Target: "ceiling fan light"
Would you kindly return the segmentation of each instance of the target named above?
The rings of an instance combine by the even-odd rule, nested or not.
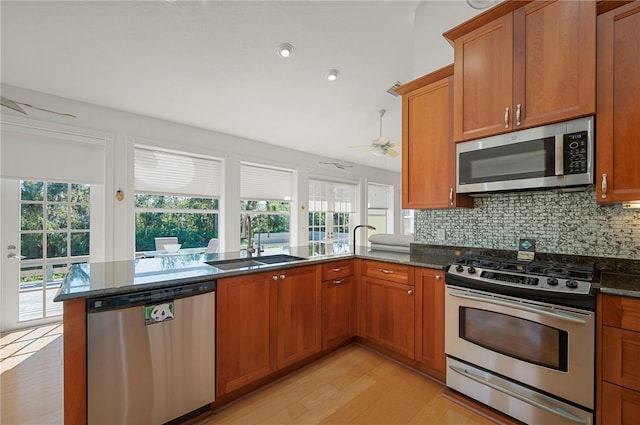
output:
[[[326,79],[331,82],[337,80],[339,72],[337,69],[332,69],[328,71],[325,76]]]
[[[379,147],[375,147],[372,152],[374,156],[383,156],[387,154],[387,150],[386,148],[382,146],[377,146]]]
[[[283,43],[278,47],[277,52],[280,57],[287,58],[291,56],[293,52],[293,47],[291,44],[287,43]]]

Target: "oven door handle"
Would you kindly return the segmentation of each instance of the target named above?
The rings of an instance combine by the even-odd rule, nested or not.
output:
[[[557,406],[547,404],[530,398],[513,390],[487,380],[481,376],[476,375],[458,366],[450,365],[449,368],[465,377],[503,393],[535,407],[539,408],[548,412],[580,424],[586,424],[587,422],[581,418],[576,416]]]
[[[588,323],[584,319],[566,314],[548,311],[533,307],[493,298],[480,295],[469,295],[465,293],[450,291],[449,294],[455,297],[467,299],[481,302],[485,302],[497,305],[508,307],[539,314],[563,320],[580,324],[584,324]]]

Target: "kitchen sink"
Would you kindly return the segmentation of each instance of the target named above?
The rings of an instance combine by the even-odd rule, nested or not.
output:
[[[234,270],[271,265],[284,264],[296,261],[305,260],[305,258],[282,254],[276,254],[278,255],[261,256],[250,258],[244,258],[221,260],[206,261],[207,264],[226,271]]]

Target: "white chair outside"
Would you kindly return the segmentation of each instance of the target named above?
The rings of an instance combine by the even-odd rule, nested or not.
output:
[[[166,250],[165,249],[165,244],[178,244],[178,238],[176,237],[156,237],[155,239],[155,243],[156,251]]]

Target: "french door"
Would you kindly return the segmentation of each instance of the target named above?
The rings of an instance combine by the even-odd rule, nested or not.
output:
[[[89,184],[3,179],[1,195],[2,201],[2,243],[4,247],[2,258],[2,300],[1,327],[2,331],[37,325],[61,320],[62,303],[53,302],[54,297],[72,264],[89,261],[90,247],[91,188]]]

